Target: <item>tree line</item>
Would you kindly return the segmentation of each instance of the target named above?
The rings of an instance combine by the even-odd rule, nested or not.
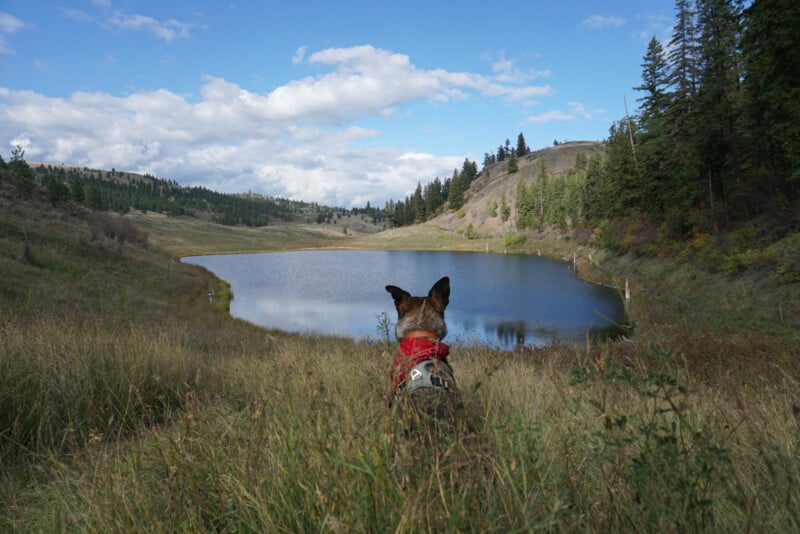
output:
[[[403,200],[387,201],[385,208],[385,216],[392,226],[399,227],[424,222],[440,213],[446,204],[451,209],[459,209],[463,206],[465,201],[464,196],[469,187],[478,175],[478,168],[475,162],[465,158],[460,172],[455,168],[452,177],[442,180],[438,177],[423,187],[419,181],[413,194],[408,196]]]
[[[226,225],[264,226],[276,219],[290,220],[312,208],[309,203],[261,196],[252,193],[235,195],[218,193],[202,187],[181,187],[176,182],[155,177],[150,175],[136,176],[114,170],[104,171],[82,168],[42,165],[31,168],[24,159],[24,149],[16,147],[8,164],[0,157],[0,169],[9,170],[18,194],[23,197],[32,195],[35,186],[40,185],[50,201],[54,203],[72,200],[96,211],[114,211],[125,214],[132,209],[162,213],[172,216],[197,216],[202,213],[210,213],[213,221]]]
[[[545,226],[609,227],[615,220],[637,219],[622,239],[635,240],[652,230],[669,239],[715,235],[743,221],[755,221],[775,238],[797,229],[800,219],[800,52],[800,2],[785,0],[756,0],[746,9],[736,0],[677,0],[674,31],[666,49],[655,37],[650,41],[642,62],[642,83],[634,89],[640,92],[638,112],[612,123],[603,154],[579,155],[573,168],[565,175],[551,176],[542,162],[533,183],[518,180],[515,193],[516,227],[521,229]],[[500,208],[506,201],[505,196],[492,204],[490,216],[509,216]],[[511,157],[505,150],[509,173],[513,173]],[[656,230],[645,228],[656,220]],[[487,162],[500,160],[487,154]]]
[[[638,114],[620,120],[611,126],[602,173],[587,175],[586,193],[592,197],[593,211],[585,214],[589,222],[618,217],[635,208],[654,215],[679,217],[685,230],[717,233],[735,221],[769,216],[779,224],[797,221],[798,186],[800,179],[800,4],[794,0],[756,0],[746,9],[740,0],[676,0],[673,35],[666,48],[654,36],[643,57]]]

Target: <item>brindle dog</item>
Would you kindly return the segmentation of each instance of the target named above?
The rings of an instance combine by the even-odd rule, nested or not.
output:
[[[449,302],[450,284],[448,277],[442,277],[430,290],[427,297],[415,297],[401,288],[390,285],[385,288],[393,297],[398,316],[396,327],[396,336],[400,344],[390,371],[390,385],[386,401],[390,411],[390,427],[389,436],[393,443],[396,463],[403,479],[408,480],[407,466],[420,453],[424,455],[437,454],[466,428],[462,398],[456,384],[452,368],[448,362],[449,346],[441,342],[447,332],[443,313]]]

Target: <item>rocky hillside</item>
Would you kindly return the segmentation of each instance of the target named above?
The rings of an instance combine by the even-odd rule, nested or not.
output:
[[[501,236],[506,232],[514,229],[516,217],[514,202],[518,180],[522,177],[528,183],[536,179],[542,160],[550,176],[565,174],[573,167],[578,153],[583,151],[588,157],[604,150],[604,143],[589,141],[579,141],[566,143],[532,152],[518,160],[518,171],[510,175],[507,171],[507,161],[495,163],[483,169],[471,185],[465,196],[464,210],[446,212],[433,219],[432,223],[449,230],[463,229],[472,224],[481,236]],[[492,203],[499,200],[504,193],[512,214],[505,223],[498,217],[491,217],[489,213]]]

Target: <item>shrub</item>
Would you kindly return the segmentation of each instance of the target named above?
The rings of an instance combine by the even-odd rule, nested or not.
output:
[[[96,240],[99,235],[115,240],[120,243],[129,242],[136,245],[147,246],[148,234],[129,221],[120,219],[113,218],[101,213],[95,213],[89,222],[89,226],[92,233],[92,238]]]
[[[506,232],[504,235],[504,243],[506,247],[512,247],[519,246],[525,243],[527,238],[523,233]]]

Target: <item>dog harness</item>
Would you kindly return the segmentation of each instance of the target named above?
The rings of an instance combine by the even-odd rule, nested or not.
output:
[[[394,359],[390,373],[390,378],[392,382],[392,388],[387,397],[387,405],[391,406],[393,398],[403,389],[409,376],[412,380],[408,387],[409,391],[423,387],[444,387],[439,382],[438,377],[433,377],[427,370],[425,363],[432,360],[438,360],[447,364],[447,357],[449,353],[449,345],[435,341],[436,336],[428,332],[422,332],[409,335],[402,339]]]

